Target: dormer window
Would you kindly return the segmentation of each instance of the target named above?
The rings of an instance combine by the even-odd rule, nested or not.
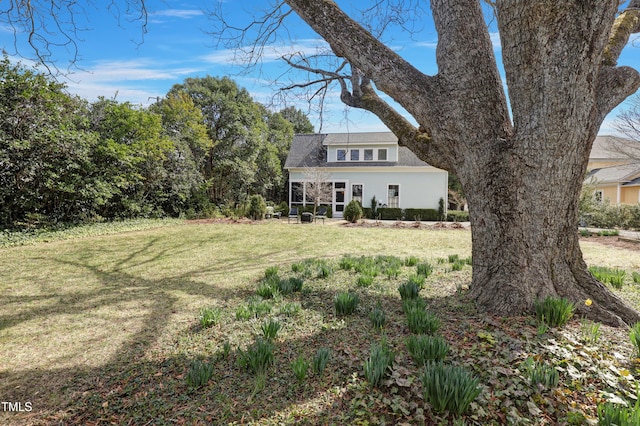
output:
[[[378,161],[386,161],[387,159],[387,149],[385,148],[383,149],[378,149]]]
[[[337,152],[337,161],[346,161],[346,150],[342,149],[338,149]]]
[[[352,149],[350,153],[350,160],[353,161],[359,161],[360,159],[360,150],[358,149]]]
[[[373,161],[373,149],[364,149],[364,160],[367,161]]]

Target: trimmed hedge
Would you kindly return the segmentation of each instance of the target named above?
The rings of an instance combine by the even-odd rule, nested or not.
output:
[[[469,217],[469,213],[470,212],[466,211],[451,210],[447,212],[447,221],[452,222],[466,222],[470,220]]]
[[[378,215],[379,215],[381,220],[402,220],[403,218],[403,210],[399,208],[378,208],[377,211]]]
[[[405,220],[419,220],[426,221],[439,221],[439,215],[438,210],[434,209],[423,209],[409,208],[404,210],[404,214]]]

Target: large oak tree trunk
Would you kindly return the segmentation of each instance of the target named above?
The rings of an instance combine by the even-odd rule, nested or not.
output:
[[[537,154],[520,159],[506,147],[502,155],[495,158],[494,164],[477,169],[477,175],[467,174],[460,180],[466,182],[465,189],[470,209],[473,245],[473,274],[471,293],[481,307],[497,315],[518,315],[531,312],[534,302],[549,295],[566,297],[575,303],[579,314],[614,325],[630,324],[638,320],[638,313],[614,295],[588,272],[579,245],[577,226],[577,205],[584,167],[580,156],[571,165],[552,150],[537,150]],[[514,141],[514,145],[526,144],[538,146],[541,135],[533,135],[530,141]],[[591,306],[584,304],[587,299],[593,300]]]
[[[334,2],[327,0],[285,0],[288,4],[329,43],[336,54],[346,58],[355,70],[350,93],[343,82],[341,99],[350,105],[374,112],[406,145],[427,162],[456,173],[466,194],[471,215],[473,247],[473,275],[471,292],[480,306],[498,315],[518,315],[533,311],[534,301],[549,295],[564,296],[575,302],[580,313],[614,325],[637,322],[640,316],[592,277],[582,259],[577,230],[577,205],[591,147],[602,120],[615,106],[640,87],[640,76],[636,70],[614,66],[621,49],[608,49],[613,44],[625,44],[630,32],[638,30],[637,10],[629,12],[629,24],[614,26],[619,0],[495,0],[509,95],[508,103],[479,0],[430,0],[438,38],[437,56],[438,75],[425,76],[344,14]],[[403,106],[421,125],[419,132],[375,94],[372,83]],[[590,308],[584,305],[586,299],[594,301]]]

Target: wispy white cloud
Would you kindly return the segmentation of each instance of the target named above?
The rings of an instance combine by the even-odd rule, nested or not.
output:
[[[329,50],[328,44],[323,39],[307,39],[284,45],[278,46],[274,45],[262,46],[247,46],[236,49],[222,49],[206,55],[201,56],[199,59],[210,64],[221,65],[245,65],[251,58],[252,60],[259,55],[261,63],[267,63],[279,61],[284,56],[298,54],[305,56],[321,54],[328,52]]]
[[[184,19],[188,19],[200,16],[204,14],[203,11],[195,9],[166,9],[164,10],[156,11],[149,14],[152,17],[172,17]]]
[[[424,42],[420,42],[416,43],[416,46],[421,47],[423,47],[431,49],[435,49],[437,46],[437,41],[422,41]]]
[[[173,84],[179,83],[189,76],[202,71],[202,69],[193,67],[174,66],[165,62],[160,63],[149,59],[139,59],[137,60],[115,61],[99,61],[83,68],[87,71],[73,73],[65,82],[69,92],[91,101],[101,96],[112,97],[117,93],[118,100],[131,102],[135,104],[148,105],[154,101],[156,97],[165,95]]]
[[[500,36],[498,32],[490,32],[489,34],[494,50],[501,50],[501,43]]]
[[[73,76],[81,78],[86,81],[96,82],[97,81],[107,82],[112,81],[126,81],[161,80],[178,79],[185,75],[199,71],[195,68],[185,68],[181,67],[173,68],[165,63],[158,63],[152,60],[146,59],[141,59],[137,60],[117,61],[98,61],[92,66],[86,67],[87,72]]]

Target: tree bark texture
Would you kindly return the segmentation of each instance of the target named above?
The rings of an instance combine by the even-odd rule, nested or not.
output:
[[[471,293],[481,307],[497,315],[518,315],[531,312],[535,301],[548,295],[563,296],[575,302],[580,313],[609,324],[622,325],[640,320],[640,315],[592,277],[583,261],[577,234],[578,201],[591,147],[605,115],[640,86],[638,71],[614,65],[622,48],[613,44],[625,43],[638,24],[626,15],[626,27],[616,15],[619,0],[497,0],[495,4],[509,97],[508,103],[479,0],[431,0],[431,8],[438,36],[436,55],[438,74],[430,77],[422,73],[358,25],[331,0],[285,0],[332,48],[365,76],[351,96],[342,95],[346,103],[375,112],[401,140],[427,162],[457,174],[468,201],[471,217],[473,253],[473,273]],[[397,101],[416,119],[429,138],[402,119],[377,97],[370,83]],[[588,309],[583,301],[590,299],[594,302]]]

